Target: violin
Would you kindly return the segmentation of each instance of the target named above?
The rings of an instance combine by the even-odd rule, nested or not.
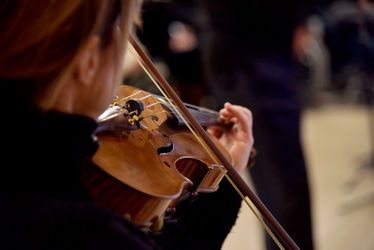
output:
[[[190,146],[196,146],[196,140],[192,141],[190,136],[183,131],[170,126],[170,117],[172,113],[156,96],[151,97],[147,94],[139,98],[132,98],[134,93],[119,95],[117,99],[125,103],[114,101],[112,108],[100,117],[102,123],[99,127],[97,134],[102,143],[101,152],[94,156],[94,162],[101,168],[93,168],[85,174],[83,182],[86,186],[91,188],[90,194],[101,204],[105,207],[109,207],[128,218],[136,224],[155,230],[162,228],[162,218],[165,210],[178,200],[181,195],[185,190],[215,191],[222,176],[226,177],[244,201],[251,209],[280,249],[300,249],[297,245],[233,167],[232,158],[217,141],[207,133],[201,124],[196,120],[188,106],[182,102],[163,76],[159,72],[135,37],[130,35],[130,50],[136,56],[140,64],[153,81],[173,109],[177,112],[188,128],[204,149],[204,154],[208,154],[213,161],[209,161],[199,152],[192,152]],[[146,103],[153,98],[157,98],[156,102]],[[186,146],[180,153],[174,153],[179,151],[181,146]],[[181,138],[184,143],[174,143]],[[149,166],[141,170],[140,166]],[[149,156],[146,152],[153,152]],[[116,162],[120,164],[111,165]]]
[[[126,217],[142,228],[149,228],[153,230],[158,230],[162,224],[163,214],[167,208],[175,208],[182,193],[205,192],[215,192],[226,171],[222,165],[217,165],[204,151],[202,147],[186,127],[182,119],[175,114],[163,98],[130,86],[124,85],[119,88],[112,105],[98,118],[98,127],[95,133],[101,144],[93,159],[94,163],[101,169],[93,169],[85,173],[83,181],[91,196],[98,204]],[[196,116],[203,126],[219,125],[218,112],[188,104],[189,108]],[[213,135],[211,138],[233,165],[232,157]]]

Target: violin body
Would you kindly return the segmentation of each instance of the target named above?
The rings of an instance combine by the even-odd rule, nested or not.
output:
[[[112,104],[99,120],[99,125],[96,134],[100,142],[100,146],[92,161],[98,166],[87,169],[82,177],[82,182],[89,192],[90,196],[100,205],[128,218],[134,223],[142,227],[157,230],[161,227],[164,214],[167,208],[176,206],[183,192],[215,192],[226,171],[224,167],[216,164],[209,156],[204,148],[187,128],[172,122],[173,114],[158,97],[133,87],[124,85],[120,87],[116,98]],[[216,139],[212,137],[222,152],[232,161],[232,157]]]

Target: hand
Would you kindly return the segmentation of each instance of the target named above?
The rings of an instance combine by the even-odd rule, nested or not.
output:
[[[234,160],[234,168],[240,173],[247,167],[250,154],[253,146],[254,140],[252,130],[252,114],[250,110],[244,107],[236,105],[229,103],[225,103],[224,108],[220,110],[220,118],[223,122],[228,123],[233,123],[233,126],[227,130],[223,130],[219,128],[215,127],[210,127],[207,129],[208,133],[217,138],[228,151],[232,156]]]

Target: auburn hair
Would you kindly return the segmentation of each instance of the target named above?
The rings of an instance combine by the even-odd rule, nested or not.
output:
[[[140,5],[140,1],[134,0],[21,0],[2,0],[0,4],[0,29],[2,33],[0,37],[0,78],[20,82],[27,82],[29,95],[36,94],[40,89],[45,87],[56,79],[66,70],[85,41],[92,35],[99,35],[103,50],[111,42],[114,24],[120,19],[122,28],[126,28],[131,19],[135,17],[134,13]]]

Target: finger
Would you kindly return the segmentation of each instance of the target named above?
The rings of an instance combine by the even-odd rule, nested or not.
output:
[[[224,109],[229,112],[232,112],[234,108],[236,110],[240,110],[240,112],[242,112],[247,115],[248,115],[250,119],[252,119],[252,115],[251,111],[247,108],[243,106],[238,105],[234,105],[228,102],[226,103],[225,104]]]
[[[234,114],[226,109],[222,109],[220,112],[220,119],[227,123],[234,115]]]
[[[226,111],[225,110],[226,117],[236,117],[236,124],[238,125],[240,130],[250,133],[252,130],[252,114],[250,110],[242,106],[237,105],[233,105],[229,103],[226,103],[224,107]],[[226,114],[226,112],[228,112],[232,114]],[[234,121],[235,119],[229,119]]]
[[[226,107],[228,107],[233,104],[227,102],[227,104],[226,102],[224,106],[219,112],[220,118],[226,121],[228,121],[235,115]]]
[[[208,127],[207,130],[208,134],[212,135],[213,137],[220,138],[222,134],[222,129],[221,129],[217,127]]]

